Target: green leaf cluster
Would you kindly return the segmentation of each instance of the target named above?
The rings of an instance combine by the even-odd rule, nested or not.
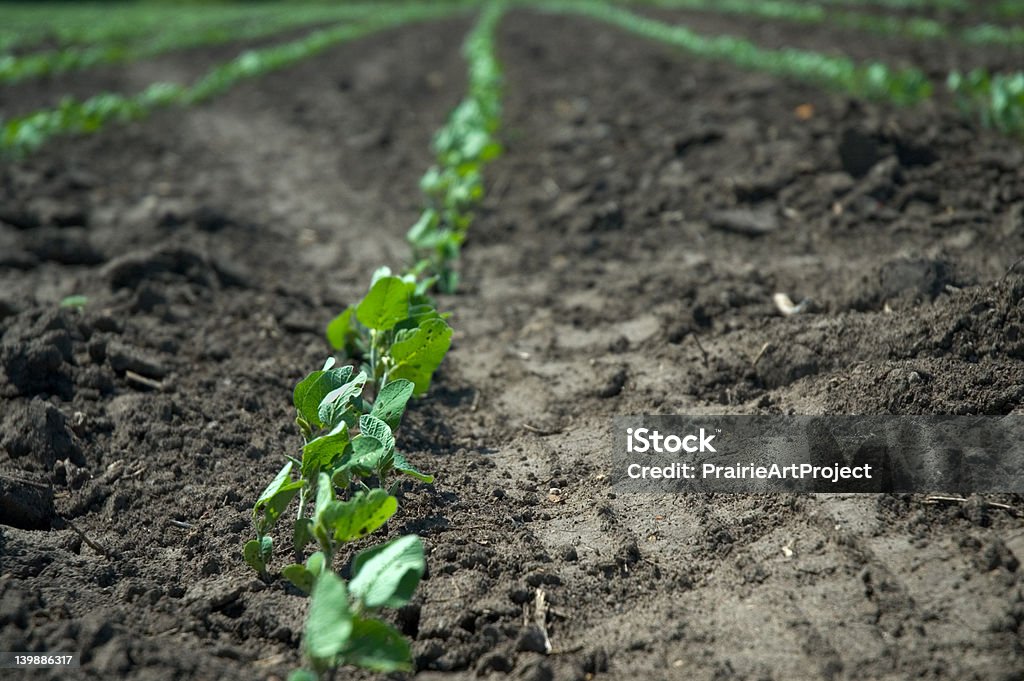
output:
[[[382,608],[398,608],[408,603],[425,571],[425,561],[422,543],[418,537],[409,535],[358,553],[352,561],[352,579],[348,583],[331,571],[323,571],[314,577],[309,613],[306,622],[303,650],[309,668],[295,672],[289,677],[290,681],[317,679],[319,675],[341,664],[349,664],[379,672],[412,671],[410,644],[399,631],[374,615]]]
[[[984,69],[975,69],[965,74],[955,71],[950,74],[947,83],[949,89],[957,99],[959,105],[966,114],[975,114],[984,126],[994,128],[1007,133],[1019,134],[1024,132],[1024,71],[1005,74],[993,74]]]
[[[413,395],[423,395],[429,388],[431,379],[450,347],[452,331],[446,320],[449,315],[438,312],[425,290],[434,282],[431,278],[417,280],[415,275],[393,276],[388,268],[381,268],[376,275],[369,291],[361,301],[349,307],[327,325],[327,338],[330,344],[350,357],[364,361],[363,370],[369,376],[372,385],[384,389],[393,381],[403,379],[411,383]]]
[[[301,458],[291,457],[260,495],[252,511],[257,537],[244,545],[243,559],[266,580],[274,546],[270,533],[297,495],[300,507],[293,528],[292,542],[297,561],[284,567],[280,574],[299,590],[312,595],[305,650],[309,668],[296,673],[292,678],[312,678],[339,664],[351,664],[378,671],[408,670],[411,663],[408,642],[387,623],[372,616],[379,607],[399,607],[410,599],[425,567],[420,538],[408,536],[356,554],[350,588],[333,571],[334,556],[344,544],[364,539],[389,521],[398,510],[398,499],[382,487],[393,474],[403,473],[430,484],[433,478],[414,469],[396,449],[395,434],[417,386],[414,381],[399,376],[385,383],[371,403],[365,396],[368,374],[330,359],[295,385],[292,398],[298,424],[304,439]],[[352,313],[375,332],[391,332],[403,325],[414,314],[405,280],[381,273],[366,299]],[[418,354],[431,354],[432,343],[415,341],[424,326],[408,324],[396,337],[403,345],[394,350],[394,370],[416,365]],[[300,563],[308,543],[316,542],[317,550]],[[446,343],[451,331],[438,315],[426,320],[444,324]],[[311,515],[306,515],[307,498],[314,496]],[[365,484],[375,479],[380,487]]]

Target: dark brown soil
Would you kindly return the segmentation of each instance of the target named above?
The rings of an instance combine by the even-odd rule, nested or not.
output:
[[[913,495],[615,495],[607,484],[610,418],[634,413],[1013,413],[1024,403],[1024,278],[1011,267],[1024,252],[1024,152],[1018,143],[978,130],[936,105],[900,111],[688,57],[587,20],[515,13],[501,25],[500,56],[506,68],[506,156],[489,168],[489,199],[464,254],[464,289],[442,303],[454,312],[455,344],[428,397],[414,406],[400,434],[413,463],[439,476],[434,487],[407,484],[393,534],[419,532],[428,548],[429,577],[397,621],[413,640],[419,678],[621,679],[1020,679],[1024,673],[1021,520],[988,501],[1022,509],[1022,498],[1007,496],[939,506]],[[457,47],[469,23],[452,21],[382,33],[239,88],[208,105],[54,145],[26,161],[0,166],[0,650],[79,651],[84,667],[75,673],[41,671],[25,678],[281,679],[296,665],[306,600],[277,580],[264,586],[240,560],[254,498],[300,440],[291,423],[290,388],[328,354],[321,328],[341,307],[361,294],[374,267],[405,259],[404,232],[418,214],[418,178],[430,163],[429,138],[462,94],[465,72]],[[543,656],[528,622],[536,588],[547,592],[552,655]],[[776,292],[811,301],[806,312],[783,318],[771,302]],[[84,312],[57,309],[71,293],[89,296]],[[181,55],[183,73],[215,53]],[[120,72],[127,90],[151,64]]]

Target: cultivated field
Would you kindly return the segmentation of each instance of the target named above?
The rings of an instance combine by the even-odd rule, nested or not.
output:
[[[1024,498],[1016,495],[644,495],[616,493],[608,483],[611,418],[629,414],[1009,414],[1022,411],[1024,388],[1024,2],[945,0],[551,2],[415,2],[166,6],[0,4],[0,651],[80,653],[80,669],[0,672],[4,679],[299,679],[334,678],[515,679],[929,679],[1010,681],[1024,678]]]

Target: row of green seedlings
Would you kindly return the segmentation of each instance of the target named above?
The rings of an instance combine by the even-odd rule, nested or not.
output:
[[[1024,134],[1024,71],[1005,74],[993,74],[984,69],[976,69],[964,74],[954,71],[948,77],[947,84],[965,115],[976,117],[983,126],[994,128],[1005,133],[1019,135]]]
[[[291,65],[316,55],[338,44],[410,22],[441,18],[466,9],[470,5],[458,2],[406,5],[379,9],[373,16],[358,23],[341,25],[318,30],[300,39],[269,47],[245,52],[225,64],[215,67],[189,87],[174,83],[155,83],[135,95],[105,93],[83,100],[65,98],[57,108],[43,110],[0,123],[0,153],[20,156],[36,150],[52,138],[63,135],[92,133],[113,122],[125,122],[145,117],[155,110],[172,106],[189,106],[213,98],[245,79],[254,78]]]
[[[921,17],[902,17],[861,12],[827,9],[817,4],[776,0],[630,0],[634,4],[646,4],[668,9],[678,9],[759,17],[799,24],[828,24],[868,32],[914,39],[956,39],[969,44],[992,44],[1007,45],[1024,44],[1024,28],[1013,26],[1004,27],[988,23],[962,28],[952,27],[934,19]]]
[[[896,68],[877,61],[859,63],[849,58],[796,49],[767,49],[743,38],[727,35],[703,36],[684,26],[670,24],[637,14],[624,8],[593,0],[549,0],[541,3],[535,0],[529,3],[541,11],[579,14],[595,18],[646,37],[673,45],[699,57],[723,60],[741,67],[820,84],[847,92],[857,97],[889,101],[898,104],[913,104],[929,98],[932,93],[932,84],[920,70],[913,68]]]
[[[421,539],[410,534],[354,554],[347,583],[333,568],[343,549],[385,525],[397,513],[399,484],[403,474],[430,485],[434,478],[413,468],[396,447],[396,435],[410,398],[425,394],[451,343],[452,329],[428,293],[441,285],[443,270],[454,283],[453,259],[436,266],[419,262],[399,276],[384,267],[375,272],[368,293],[327,326],[328,342],[354,364],[337,365],[331,357],[321,369],[306,376],[292,392],[297,424],[303,438],[302,456],[290,457],[252,509],[256,536],[243,549],[245,560],[266,580],[275,548],[271,533],[297,497],[299,506],[291,528],[291,547],[295,561],[281,570],[282,577],[311,597],[303,639],[305,666],[289,675],[289,681],[312,681],[344,664],[381,672],[412,670],[411,647],[403,635],[380,616],[381,610],[408,604],[426,568]],[[475,119],[493,140],[500,97],[500,71],[493,52],[493,36],[504,7],[498,2],[488,4],[465,42],[470,76],[469,94],[436,137],[435,148],[465,151],[464,162],[478,166],[492,153],[469,154],[471,142],[436,142],[450,136],[475,137],[481,128],[451,125],[467,102],[474,101],[490,114],[486,119]],[[306,558],[305,550],[312,543],[318,549]]]
[[[483,167],[502,154],[502,147],[496,135],[500,126],[502,73],[495,54],[494,42],[495,28],[502,11],[500,5],[492,5],[483,12],[479,22],[469,35],[463,47],[464,55],[469,65],[468,95],[453,111],[446,124],[434,137],[433,146],[437,161],[422,178],[420,184],[427,207],[407,234],[414,261],[411,271],[416,275],[436,279],[436,289],[443,293],[454,293],[459,285],[456,265],[462,245],[484,194]]]
[[[931,10],[966,11],[970,9],[971,5],[969,0],[815,0],[824,5],[863,6],[877,7],[892,10]]]
[[[262,12],[242,20],[214,21],[213,25],[204,25],[202,7],[190,20],[164,27],[160,33],[126,43],[119,41],[36,52],[22,55],[0,55],[0,84],[91,68],[100,65],[126,63],[178,50],[267,37],[283,31],[330,21],[365,19],[369,12],[367,5],[297,7],[288,12],[269,14]],[[217,18],[215,13],[207,21]]]
[[[918,69],[895,69],[879,62],[857,63],[849,59],[793,49],[772,50],[761,48],[746,40],[731,36],[702,37],[683,26],[673,26],[602,2],[566,0],[553,0],[537,6],[548,11],[573,12],[595,17],[639,34],[677,46],[699,56],[723,59],[739,66],[820,83],[846,91],[856,96],[888,101],[898,104],[913,104],[929,98],[934,90],[931,82]],[[948,76],[947,85],[965,114],[977,117],[981,124],[1009,134],[1024,134],[1024,73],[992,74],[982,68],[965,74],[955,71]]]
[[[830,5],[875,7],[883,9],[905,11],[909,10],[928,11],[941,11],[966,13],[980,10],[988,15],[996,17],[1012,17],[1024,14],[1024,0],[997,0],[980,3],[969,0],[815,0],[823,4]]]
[[[203,7],[200,13],[197,8],[151,4],[121,5],[113,12],[110,7],[94,4],[71,4],[36,3],[24,6],[4,7],[4,20],[0,28],[0,54],[16,50],[25,51],[41,44],[55,44],[61,47],[76,45],[119,44],[155,35],[168,26],[176,28],[197,27],[215,22],[239,21],[272,16],[285,9],[280,5],[245,7],[227,5]]]
[[[424,546],[416,535],[407,535],[357,553],[350,564],[351,579],[346,583],[334,569],[335,559],[346,545],[363,539],[392,519],[398,508],[398,475],[407,475],[429,484],[434,478],[413,468],[396,447],[396,434],[410,397],[427,391],[431,378],[450,346],[452,330],[412,276],[396,277],[382,270],[356,309],[360,339],[352,341],[365,350],[364,363],[357,373],[352,365],[336,366],[334,358],[299,382],[293,393],[296,422],[304,440],[300,456],[289,459],[258,499],[252,512],[257,537],[243,547],[244,560],[266,580],[275,545],[270,534],[297,496],[299,508],[291,525],[291,547],[295,561],[282,569],[282,576],[311,598],[304,635],[305,667],[290,675],[290,681],[314,679],[338,666],[347,664],[381,672],[411,670],[411,649],[403,634],[378,615],[383,608],[399,608],[409,602],[425,570]],[[305,558],[308,545],[315,543],[317,550]]]

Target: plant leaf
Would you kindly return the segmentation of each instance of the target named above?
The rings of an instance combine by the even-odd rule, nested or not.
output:
[[[367,374],[361,370],[356,376],[341,386],[332,390],[323,397],[317,409],[318,419],[325,426],[333,428],[343,421],[347,421],[353,408],[351,401],[360,395],[367,380]]]
[[[398,671],[413,671],[410,645],[403,635],[391,625],[374,618],[355,618],[348,644],[343,652],[343,657],[346,663],[371,671],[384,673]]]
[[[320,472],[318,477],[314,512],[314,516],[318,519],[330,503],[335,500],[335,495],[330,476],[324,472]]]
[[[244,545],[243,552],[243,556],[246,563],[262,576],[266,571],[266,563],[263,557],[261,544],[259,540],[254,539],[249,541]]]
[[[335,658],[347,645],[353,628],[352,616],[349,607],[345,582],[332,571],[328,570],[322,573],[317,579],[312,590],[308,617],[306,622],[304,646],[307,654],[316,666],[331,666]]]
[[[346,542],[363,538],[382,526],[396,513],[398,506],[397,499],[381,489],[357,492],[350,500],[335,502],[327,508],[322,521],[326,529],[332,532],[335,540]]]
[[[356,310],[357,319],[366,327],[376,330],[388,330],[408,315],[409,300],[408,289],[406,285],[400,278],[392,276],[385,276],[375,282],[366,296],[359,304]]]
[[[341,422],[329,433],[309,441],[303,448],[303,452],[301,468],[302,476],[306,478],[311,478],[316,470],[329,470],[334,461],[342,455],[350,443],[348,426],[345,422]]]
[[[305,564],[306,568],[315,576],[319,576],[323,571],[325,566],[326,560],[325,554],[321,551],[317,551],[310,555]]]
[[[360,600],[365,608],[401,607],[409,601],[425,570],[422,540],[417,535],[407,535],[382,545],[362,551],[354,559],[352,565],[353,576],[349,586],[354,597]]]
[[[440,218],[434,209],[428,209],[423,212],[418,220],[409,230],[407,234],[407,238],[415,247],[426,248],[432,247],[432,241]]]
[[[360,430],[361,434],[375,439],[383,445],[385,449],[385,453],[390,453],[395,448],[395,440],[391,429],[388,424],[379,418],[371,414],[363,414],[359,420]]]
[[[432,484],[435,479],[433,475],[423,473],[412,467],[401,453],[396,450],[393,453],[393,465],[395,470],[417,479],[427,484]]]
[[[390,267],[386,265],[377,268],[373,273],[371,277],[371,287],[379,280],[386,277],[392,276],[392,271]]]
[[[317,577],[303,565],[299,564],[291,564],[282,569],[282,576],[303,593],[309,594],[312,590]]]
[[[330,345],[336,350],[345,352],[350,357],[356,354],[357,349],[355,343],[357,336],[357,330],[354,324],[355,307],[350,305],[326,326],[326,336]]]
[[[409,399],[411,398],[415,387],[413,383],[405,379],[398,379],[387,383],[381,390],[371,412],[372,416],[377,418],[387,424],[393,433],[397,430]]]
[[[347,466],[357,474],[365,476],[378,469],[381,463],[385,461],[388,453],[384,445],[377,439],[368,435],[361,434],[352,439],[353,455]]]
[[[272,482],[264,489],[254,506],[253,513],[254,520],[263,514],[262,522],[257,521],[261,534],[269,530],[277,521],[304,483],[302,480],[291,480],[290,475],[293,465],[290,460],[284,466]]]
[[[399,333],[400,338],[391,346],[390,353],[396,364],[389,373],[393,380],[403,378],[414,382],[414,393],[418,395],[426,392],[429,387],[432,375],[441,363],[451,344],[452,329],[444,320],[436,318],[424,321],[416,330]]]
[[[296,552],[302,552],[308,543],[313,539],[312,522],[310,518],[304,517],[296,520],[293,525],[293,547]]]
[[[293,403],[300,417],[310,424],[320,427],[324,425],[319,416],[319,406],[326,396],[332,391],[344,385],[350,380],[353,370],[350,365],[313,372],[297,384],[293,392]]]

